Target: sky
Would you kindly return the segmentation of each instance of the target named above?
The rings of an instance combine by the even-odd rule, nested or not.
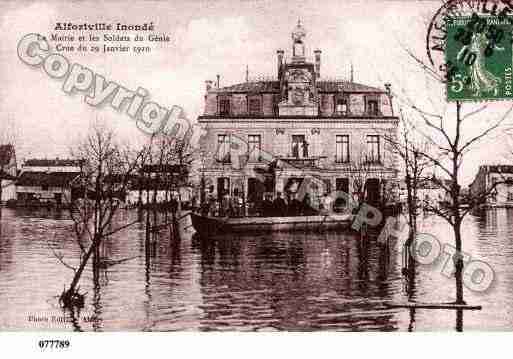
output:
[[[392,83],[392,91],[397,94],[396,109],[403,101],[398,98],[405,95],[428,107],[440,102],[442,114],[451,114],[450,106],[445,111],[443,102],[432,100],[444,97],[443,89],[426,87],[426,77],[407,55],[405,48],[425,59],[425,41],[428,23],[442,3],[438,1],[306,1],[261,0],[227,1],[91,1],[48,1],[5,1],[0,3],[0,102],[1,130],[5,132],[6,124],[14,124],[17,134],[17,159],[36,157],[67,157],[72,144],[86,134],[92,121],[99,119],[108,123],[124,138],[137,139],[143,136],[129,117],[108,107],[98,108],[86,105],[82,94],[67,95],[62,90],[62,81],[51,78],[40,68],[32,68],[19,60],[16,50],[18,42],[27,33],[52,35],[56,22],[132,24],[154,23],[156,34],[166,33],[172,41],[150,45],[154,48],[149,54],[118,53],[100,54],[74,52],[64,55],[73,63],[78,63],[131,90],[142,87],[148,90],[152,100],[168,108],[179,104],[193,122],[203,112],[206,79],[214,80],[219,73],[221,86],[244,82],[247,65],[250,77],[276,76],[276,49],[284,49],[286,58],[291,52],[291,32],[299,18],[307,32],[305,41],[308,56],[313,57],[313,49],[321,49],[321,78],[348,78],[353,63],[355,82],[381,87],[387,82]],[[507,153],[511,148],[502,137],[494,136],[467,155],[463,168],[462,182],[469,184],[481,163],[487,161],[497,163],[507,161]],[[470,136],[505,111],[507,103],[493,103],[488,111],[472,119],[468,132]]]

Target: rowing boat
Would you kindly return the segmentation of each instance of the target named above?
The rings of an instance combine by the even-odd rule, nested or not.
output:
[[[310,231],[347,229],[351,224],[353,216],[349,214],[337,214],[304,216],[282,217],[246,217],[236,218],[203,216],[196,213],[190,212],[191,222],[195,230],[200,236],[204,237],[226,233],[243,233],[266,232],[281,232]]]

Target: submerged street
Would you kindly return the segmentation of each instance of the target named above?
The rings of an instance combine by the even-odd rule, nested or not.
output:
[[[62,253],[65,262],[77,264],[79,249],[70,230],[72,223],[65,212],[4,209],[0,237],[0,326],[6,330],[176,330],[263,330],[353,330],[405,331],[456,330],[456,312],[447,310],[417,310],[412,313],[406,309],[389,309],[382,303],[407,301],[409,293],[413,300],[439,302],[454,300],[454,279],[443,276],[438,265],[417,267],[414,286],[408,286],[401,274],[402,260],[400,253],[392,248],[390,256],[374,239],[364,243],[354,234],[330,232],[313,234],[294,233],[278,233],[254,236],[229,235],[207,239],[188,237],[173,241],[163,232],[147,263],[144,245],[144,225],[136,225],[106,242],[101,254],[111,260],[134,258],[102,270],[95,286],[91,268],[87,268],[81,283],[81,291],[87,292],[85,308],[73,318],[63,312],[57,298],[74,273],[59,262],[54,253]],[[485,293],[480,294],[465,289],[465,300],[470,304],[483,305],[482,311],[467,311],[463,313],[462,330],[509,330],[513,324],[513,237],[513,210],[500,209],[467,218],[464,228],[464,251],[489,263],[496,273],[496,283]],[[439,219],[431,217],[422,220],[421,229],[452,245],[449,228]],[[135,219],[136,213],[122,211],[118,223]]]

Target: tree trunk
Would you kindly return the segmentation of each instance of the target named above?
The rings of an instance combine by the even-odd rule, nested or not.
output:
[[[414,224],[414,215],[413,210],[414,212],[413,204],[412,189],[411,182],[411,178],[408,170],[406,170],[406,178],[407,196],[407,200],[409,223],[412,228],[413,228]]]
[[[2,208],[3,210],[2,202],[3,186],[2,182],[2,178],[0,176],[0,221],[2,218]],[[0,171],[0,175],[2,172],[3,171]]]
[[[4,169],[2,168],[4,167],[0,168],[0,221],[2,218],[2,214],[3,208],[2,204],[3,198],[3,189],[2,176]]]
[[[138,199],[137,207],[138,215],[138,219],[141,223],[143,220],[143,211],[142,192],[142,184],[138,184],[140,185]]]
[[[93,252],[92,264],[93,280],[93,281],[97,281],[98,280],[100,264],[101,259],[100,250],[100,245],[96,246]]]
[[[456,137],[453,148],[453,156],[452,160],[453,170],[453,174],[451,189],[452,211],[454,220],[453,227],[455,238],[456,254],[454,260],[455,271],[456,291],[456,303],[465,303],[463,297],[463,283],[462,279],[463,271],[462,241],[461,232],[461,228],[462,220],[459,209],[459,198],[461,189],[458,181],[459,169],[458,160],[462,153],[459,151],[459,144],[461,120],[461,102],[456,102],[457,117],[456,128]]]
[[[93,242],[87,252],[85,256],[82,260],[78,269],[76,272],[69,289],[68,288],[67,293],[74,293],[79,282],[82,274],[91,256],[100,242],[100,238],[95,238]]]
[[[158,224],[157,211],[157,189],[155,188],[153,193],[152,206],[152,214],[153,222],[152,226],[154,229],[156,228]]]
[[[454,230],[456,250],[454,261],[455,269],[456,291],[456,303],[465,303],[463,297],[463,283],[462,279],[463,273],[463,260],[462,256],[461,227],[461,223],[459,222],[455,223]]]

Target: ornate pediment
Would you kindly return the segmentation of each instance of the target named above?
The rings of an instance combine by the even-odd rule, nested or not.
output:
[[[288,103],[297,106],[302,106],[309,103],[311,95],[311,91],[309,87],[302,84],[292,84],[289,86],[288,97]]]
[[[312,76],[311,72],[306,69],[293,69],[288,71],[287,71],[286,75],[287,77],[286,78],[289,83],[293,82],[308,83],[310,84],[312,81]]]
[[[286,91],[287,95],[285,100],[281,103],[284,105],[301,107],[302,106],[312,106],[315,104],[314,97],[315,92],[312,73],[308,69],[302,68],[292,68],[285,72],[286,86]]]

